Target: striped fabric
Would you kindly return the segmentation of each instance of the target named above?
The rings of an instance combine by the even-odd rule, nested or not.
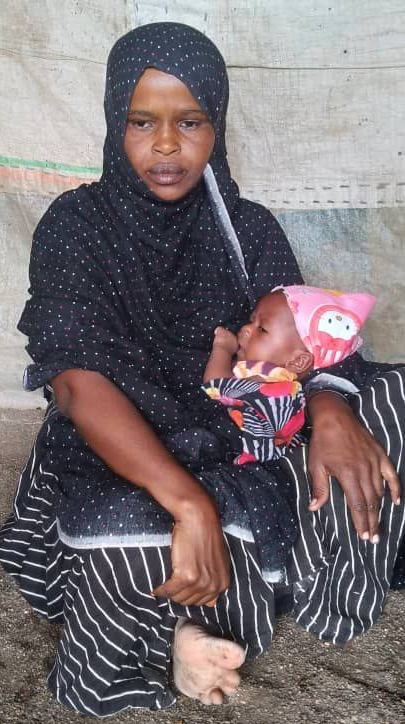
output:
[[[225,406],[231,418],[240,430],[243,452],[234,459],[236,465],[257,460],[261,462],[277,459],[284,455],[289,447],[303,441],[303,437],[298,434],[305,422],[304,410],[305,406],[305,398],[302,388],[295,375],[282,368],[272,366],[272,374],[262,375],[263,381],[249,378],[254,375],[245,374],[242,378],[233,377],[229,378],[223,377],[210,380],[202,385],[202,389],[212,400]],[[255,368],[267,363],[257,362],[251,370],[255,373]]]
[[[250,658],[261,654],[271,643],[275,618],[275,584],[263,581],[254,543],[226,534],[232,565],[232,579],[230,589],[221,596],[215,608],[185,607],[151,596],[149,592],[169,575],[171,550],[167,547],[97,548],[74,550],[61,543],[53,501],[52,478],[41,469],[34,450],[23,473],[31,482],[28,498],[17,501],[13,514],[2,529],[1,559],[6,570],[15,577],[23,595],[35,610],[48,619],[64,626],[49,684],[58,701],[88,715],[107,716],[131,707],[163,708],[171,705],[176,698],[168,682],[174,628],[178,616],[188,617],[241,644]],[[289,568],[289,580],[294,592],[294,616],[297,623],[321,639],[342,644],[366,630],[378,619],[389,587],[396,555],[404,528],[404,503],[394,507],[387,493],[382,502],[380,519],[381,541],[377,546],[359,540],[353,528],[346,502],[338,484],[332,480],[330,501],[316,515],[308,512],[307,450],[303,447],[293,450],[283,462],[285,472],[295,481],[300,532],[294,547]],[[380,376],[371,387],[353,396],[353,406],[362,421],[383,444],[402,478],[404,470],[405,370],[401,369]]]

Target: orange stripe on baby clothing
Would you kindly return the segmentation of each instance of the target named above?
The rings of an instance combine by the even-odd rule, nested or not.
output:
[[[297,380],[297,375],[282,367],[277,366],[268,361],[243,360],[239,360],[233,368],[233,373],[237,378],[242,379],[253,377],[258,377],[262,379],[266,382],[289,381],[291,382]]]

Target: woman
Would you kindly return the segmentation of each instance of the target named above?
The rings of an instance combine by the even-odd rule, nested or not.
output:
[[[233,466],[232,427],[225,414],[206,399],[198,384],[208,356],[213,329],[220,324],[234,328],[247,318],[252,304],[270,286],[302,282],[294,256],[276,220],[262,206],[240,199],[227,165],[224,133],[228,93],[226,67],[216,47],[198,31],[176,23],[144,25],[120,39],[109,56],[105,100],[107,128],[102,179],[56,199],[35,232],[30,271],[31,293],[18,328],[29,337],[28,351],[35,362],[27,369],[25,383],[29,390],[46,384],[51,403],[18,489],[13,514],[2,531],[2,559],[7,570],[18,579],[23,594],[38,613],[65,625],[48,685],[59,701],[79,711],[103,717],[131,706],[162,708],[175,701],[167,679],[172,657],[175,683],[181,691],[207,704],[220,702],[237,688],[243,657],[259,655],[271,642],[274,619],[275,584],[271,574],[285,566],[287,583],[295,583],[295,618],[322,638],[345,640],[370,625],[381,610],[399,541],[403,514],[398,477],[386,454],[339,395],[318,391],[309,402],[313,429],[309,455],[315,516],[309,517],[305,449],[276,469],[262,465]],[[335,367],[326,384],[345,386],[339,376],[367,382],[377,372],[358,358],[351,366]],[[390,488],[381,508],[381,543],[375,548],[366,539],[376,539],[384,477]],[[251,518],[257,511],[240,493],[248,488],[264,514]],[[330,474],[341,480],[327,504]],[[337,579],[346,609],[330,594]],[[336,510],[346,511],[345,531],[333,517]],[[360,547],[342,492],[346,495],[355,528],[365,542]],[[353,565],[340,563],[348,545]],[[314,614],[313,606],[327,610],[326,620]],[[353,589],[360,575],[366,596]],[[252,519],[258,526],[258,539],[252,535]]]

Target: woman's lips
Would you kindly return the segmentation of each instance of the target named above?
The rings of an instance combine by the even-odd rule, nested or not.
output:
[[[153,180],[153,182],[159,185],[172,185],[180,182],[187,172],[180,166],[176,164],[166,164],[160,163],[153,166],[147,171],[147,175]]]

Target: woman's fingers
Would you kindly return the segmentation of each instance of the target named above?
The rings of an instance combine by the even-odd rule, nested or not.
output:
[[[197,575],[191,575],[183,574],[179,571],[173,570],[169,578],[168,578],[158,587],[153,590],[154,595],[164,596],[177,601],[181,597],[185,599],[195,594],[202,595],[207,592],[206,590],[199,580]],[[211,598],[213,594],[213,591],[211,591]]]
[[[401,485],[397,474],[393,465],[383,451],[382,456],[380,464],[380,474],[389,486],[392,502],[397,505],[401,504],[400,503],[401,495]]]
[[[201,588],[198,583],[191,585],[189,583],[185,584],[184,580],[174,574],[162,584],[152,591],[152,595],[167,598],[175,602],[185,606],[196,605],[202,605],[215,606],[220,591],[214,590],[212,583],[210,587]]]
[[[360,485],[356,485],[351,481],[346,492],[347,501],[354,525],[360,538],[364,540],[369,540],[374,543],[378,542],[379,518],[380,505],[381,501],[375,494],[370,486],[366,496]]]
[[[344,491],[355,528],[361,538],[365,540],[370,540],[374,543],[378,542],[379,523],[379,514],[381,502],[381,496],[384,491],[382,478],[378,466],[374,466],[373,472],[368,465],[364,465],[359,473],[360,481],[350,469],[335,471],[335,475],[339,480]],[[311,470],[312,488],[312,496],[309,508],[312,512],[319,510],[329,498],[329,472],[321,466]]]
[[[400,483],[397,475],[395,469],[382,448],[380,448],[379,456],[369,460],[369,466],[364,470],[361,478],[359,487],[363,494],[363,498],[358,501],[357,506],[364,506],[367,513],[369,538],[375,544],[379,541],[379,517],[382,501],[385,492],[384,479],[390,488],[391,499],[395,504],[399,504],[400,500]]]
[[[344,491],[355,528],[361,538],[377,543],[379,539],[379,517],[384,489],[384,479],[389,487],[392,501],[399,505],[401,494],[400,482],[395,470],[381,445],[364,426],[363,427],[347,406],[319,395],[313,402],[317,404],[310,414],[316,413],[313,419],[313,431],[309,449],[308,467],[312,478],[312,499],[309,509],[316,512],[328,499],[329,476],[336,478]]]
[[[184,605],[188,605],[183,602],[196,595],[195,586],[191,586],[183,581],[174,576],[172,576],[163,583],[163,584],[152,591],[152,595],[163,597]],[[199,595],[203,595],[200,590]]]
[[[316,467],[311,473],[312,487],[311,485],[312,496],[309,507],[309,509],[313,512],[320,509],[326,502],[329,496],[329,475],[325,468],[321,467]]]
[[[215,597],[209,601],[208,601],[205,603],[200,605],[205,605],[209,607],[215,607],[216,604],[218,600],[219,596],[217,596]]]
[[[176,600],[176,602],[184,606],[205,606],[214,607],[218,599],[218,596],[212,597],[212,594],[207,595],[205,594],[194,594],[187,596],[185,590]]]
[[[357,489],[358,505],[365,505],[365,511],[367,515],[368,523],[367,531],[369,535],[369,540],[373,543],[379,542],[379,518],[382,500],[384,493],[384,486],[379,467],[378,461],[378,457],[374,456],[361,468],[359,482]]]
[[[374,458],[369,460],[372,467],[372,472],[373,484],[376,491],[382,498],[385,486],[384,481],[387,483],[390,490],[391,499],[393,503],[399,505],[401,496],[401,484],[399,478],[395,469],[382,446],[375,438],[370,436],[374,447]]]

